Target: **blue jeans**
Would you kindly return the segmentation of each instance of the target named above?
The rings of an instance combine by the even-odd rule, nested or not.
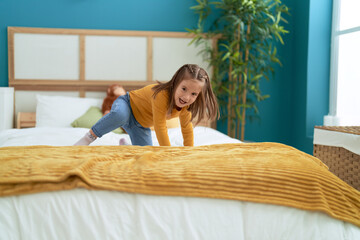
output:
[[[134,145],[138,145],[143,146],[148,145],[152,145],[152,141],[151,132],[150,128],[145,128],[138,123],[133,114],[131,109],[129,92],[127,94],[119,97],[115,100],[113,104],[110,112],[104,116],[91,128],[94,133],[97,137],[101,137],[105,134],[117,128],[122,127],[129,135],[133,146]]]

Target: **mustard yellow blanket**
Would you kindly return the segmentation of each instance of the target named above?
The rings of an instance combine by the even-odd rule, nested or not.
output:
[[[5,196],[68,189],[79,187],[90,189],[102,189],[160,195],[189,196],[230,199],[282,205],[308,210],[324,212],[335,218],[352,223],[360,227],[360,193],[328,171],[327,167],[318,159],[286,145],[275,143],[252,143],[250,144],[226,144],[196,147],[153,147],[123,146],[80,146],[58,147],[44,146],[10,147],[0,148],[0,195]]]

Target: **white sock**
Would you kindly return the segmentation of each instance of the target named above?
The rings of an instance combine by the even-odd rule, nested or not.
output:
[[[96,140],[96,136],[95,138],[90,132],[87,132],[84,137],[82,137],[79,141],[74,144],[75,145],[82,145],[86,146],[90,144],[91,143]]]
[[[125,138],[121,138],[119,142],[119,145],[131,145],[131,144],[127,142]]]

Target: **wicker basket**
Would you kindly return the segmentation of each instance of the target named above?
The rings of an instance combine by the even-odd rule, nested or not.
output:
[[[341,147],[329,146],[314,144],[314,148],[313,155],[318,158],[322,161],[328,166],[330,171],[336,175],[341,179],[356,189],[360,191],[360,156],[346,149]],[[360,135],[360,126],[349,127],[315,126],[315,128],[352,134]]]

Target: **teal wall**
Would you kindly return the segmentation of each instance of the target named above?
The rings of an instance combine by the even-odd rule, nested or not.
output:
[[[197,18],[189,8],[197,2],[190,0],[118,0],[34,0],[0,0],[0,86],[8,86],[7,39],[7,26],[13,26],[34,27],[57,28],[105,29],[157,31],[185,31],[185,27],[190,28],[196,25]]]
[[[294,71],[295,83],[293,87],[293,118],[291,127],[293,131],[291,142],[293,146],[312,154],[313,144],[313,133],[314,125],[323,125],[323,116],[328,114],[329,104],[329,86],[330,52],[331,23],[332,11],[332,1],[324,0],[310,0],[305,1],[296,1],[295,7],[294,30],[294,55]]]
[[[332,1],[324,0],[282,0],[290,9],[291,15],[285,18],[290,22],[285,27],[291,32],[284,37],[285,42],[284,46],[279,45],[279,56],[283,66],[277,66],[275,78],[262,83],[262,93],[272,96],[259,104],[260,119],[247,123],[245,135],[246,140],[279,142],[293,146],[308,153],[312,153],[312,138],[314,125],[321,125],[323,116],[328,113],[329,63]],[[105,1],[95,0],[1,0],[0,5],[0,87],[8,85],[7,26],[13,26],[61,28],[104,29],[162,31],[184,31],[195,26],[197,22],[197,17],[189,8],[196,4],[196,0],[109,0]],[[217,127],[225,133],[225,123],[219,122]]]

